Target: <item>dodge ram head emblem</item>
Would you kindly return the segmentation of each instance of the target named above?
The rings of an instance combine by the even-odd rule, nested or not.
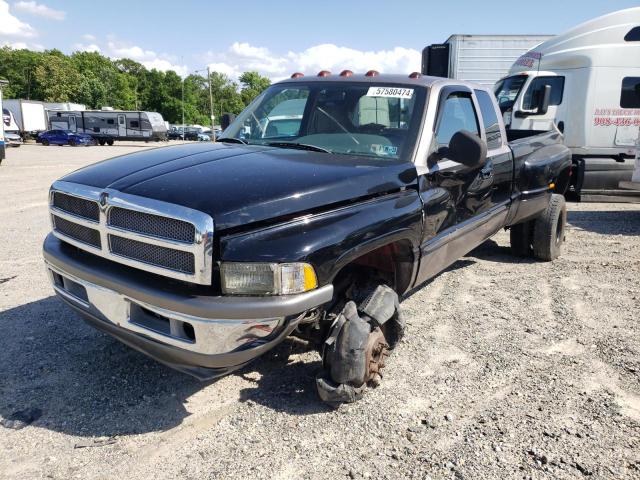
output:
[[[102,207],[105,207],[109,196],[110,195],[106,192],[102,192],[100,195],[99,202]]]

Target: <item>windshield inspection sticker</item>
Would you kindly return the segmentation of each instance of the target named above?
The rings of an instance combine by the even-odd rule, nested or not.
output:
[[[398,150],[397,146],[388,145],[372,144],[370,148],[372,153],[379,155],[396,155]]]
[[[408,99],[412,98],[415,89],[409,88],[385,87],[377,86],[373,86],[375,87],[370,87],[366,95],[366,96],[375,97],[400,98]]]

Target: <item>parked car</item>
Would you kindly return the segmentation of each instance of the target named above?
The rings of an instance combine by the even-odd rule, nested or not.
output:
[[[198,133],[198,141],[211,141],[211,138],[209,134],[203,133]]]
[[[44,145],[68,145],[72,146],[81,145],[95,145],[95,141],[91,135],[72,132],[64,130],[48,130],[50,131],[43,132],[38,135],[38,141]]]
[[[167,133],[167,138],[170,140],[175,140],[182,139],[183,129],[180,127],[171,126]]]
[[[498,105],[489,88],[465,82],[419,75],[331,75],[325,72],[314,78],[295,76],[271,86],[227,127],[219,143],[162,148],[121,156],[71,173],[52,184],[49,209],[54,230],[44,240],[44,258],[55,292],[90,324],[171,367],[206,380],[241,368],[292,334],[316,345],[324,360],[315,384],[322,399],[332,405],[357,400],[368,387],[379,384],[385,359],[405,332],[399,305],[402,295],[420,286],[503,228],[510,228],[512,252],[550,262],[560,255],[565,238],[566,210],[563,194],[568,186],[571,155],[558,130],[506,132]],[[265,127],[280,102],[300,98],[284,129]]]
[[[187,127],[184,131],[183,138],[184,140],[197,141],[199,140],[200,130],[201,129]]]
[[[7,146],[14,147],[19,147],[22,145],[23,141],[19,134],[15,133],[11,133],[5,132],[5,143]]]

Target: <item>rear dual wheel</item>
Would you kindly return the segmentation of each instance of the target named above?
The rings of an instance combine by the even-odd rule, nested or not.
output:
[[[553,193],[547,207],[538,217],[530,221],[512,226],[510,231],[511,249],[514,254],[520,256],[530,256],[545,261],[552,261],[560,256],[566,237],[567,209],[564,196]]]

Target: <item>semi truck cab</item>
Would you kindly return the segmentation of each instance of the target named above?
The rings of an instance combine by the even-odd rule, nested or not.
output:
[[[620,187],[620,182],[629,180],[633,171],[636,143],[640,127],[640,8],[631,8],[597,18],[544,42],[521,56],[513,65],[508,75],[497,82],[494,88],[506,127],[511,130],[548,130],[556,128],[563,133],[565,144],[572,151],[573,169],[571,192],[584,200],[598,200],[631,195]]]

